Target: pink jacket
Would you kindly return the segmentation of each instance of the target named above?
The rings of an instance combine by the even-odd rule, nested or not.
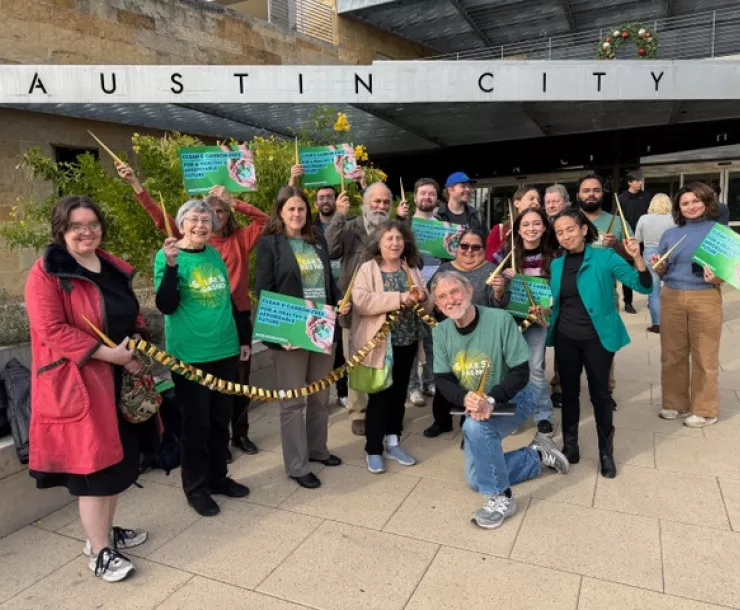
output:
[[[384,292],[380,268],[376,260],[369,260],[360,267],[353,286],[352,297],[351,354],[353,354],[371,340],[380,329],[386,320],[386,314],[401,309],[400,292]],[[362,363],[366,366],[379,369],[383,367],[384,357],[386,352],[388,337],[372,350]],[[425,286],[418,269],[414,268],[410,270],[416,285]],[[430,296],[426,301],[421,303],[428,314],[432,311],[432,300]],[[420,340],[419,345],[419,362],[425,362],[424,352]]]

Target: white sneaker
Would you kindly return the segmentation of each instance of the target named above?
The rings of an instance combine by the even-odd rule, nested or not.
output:
[[[90,556],[88,567],[94,572],[95,576],[109,582],[117,582],[126,578],[134,569],[134,567],[130,560],[113,549],[106,547],[97,554]]]
[[[339,397],[337,401],[339,405],[343,407],[348,409],[349,408],[348,403],[348,397]]]
[[[680,412],[676,410],[670,409],[662,409],[659,413],[659,417],[667,420],[671,420],[675,419],[679,417],[690,417],[690,412],[688,411],[684,412]]]
[[[486,504],[481,508],[476,511],[471,520],[480,527],[486,529],[495,529],[501,526],[506,518],[514,515],[517,511],[517,507],[514,497],[508,498],[505,494],[486,496]]]
[[[700,416],[694,415],[690,415],[683,424],[686,426],[692,428],[702,428],[708,426],[717,422],[718,418],[716,417],[705,418]]]
[[[426,403],[424,396],[420,390],[415,390],[410,394],[409,399],[412,404],[416,406],[424,406]]]
[[[142,530],[138,532],[134,530],[122,528],[114,526],[109,533],[109,547],[115,550],[128,549],[136,547],[142,544],[147,540],[148,532]],[[83,551],[86,556],[90,557],[92,553],[90,540],[87,539]]]
[[[435,384],[431,384],[427,386],[428,387],[422,389],[422,393],[427,396],[434,396],[436,391],[436,389]]]

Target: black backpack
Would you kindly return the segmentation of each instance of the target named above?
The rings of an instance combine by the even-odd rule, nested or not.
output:
[[[156,447],[152,453],[144,454],[142,459],[141,472],[151,469],[163,469],[167,475],[181,464],[181,431],[182,427],[180,410],[175,398],[175,393],[173,387],[161,392],[163,400],[159,413],[163,426],[163,431]]]
[[[2,375],[3,384],[7,398],[9,423],[19,461],[23,464],[27,464],[29,457],[29,435],[31,412],[31,377],[29,369],[20,363],[17,359],[13,358],[7,363]]]
[[[7,436],[11,434],[11,430],[8,415],[8,400],[3,381],[1,371],[0,374],[0,438]]]

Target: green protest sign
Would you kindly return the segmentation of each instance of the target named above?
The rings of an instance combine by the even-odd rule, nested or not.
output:
[[[693,261],[703,266],[708,266],[715,275],[735,288],[740,290],[740,235],[728,227],[716,223],[709,232],[692,256]]]
[[[303,187],[316,188],[324,186],[332,186],[341,185],[342,181],[340,171],[343,171],[345,181],[352,181],[352,174],[356,168],[355,152],[351,144],[342,144],[335,146],[305,147],[299,149],[300,164],[304,167],[304,174],[302,181]]]
[[[418,248],[421,254],[447,259],[454,259],[460,238],[465,228],[461,225],[435,220],[430,220],[419,218],[412,218],[412,227],[417,243]]]
[[[332,306],[319,304],[315,305],[310,301],[267,291],[261,291],[253,334],[254,339],[290,346],[326,354],[332,353],[336,312]]]
[[[184,181],[185,189],[188,194],[207,194],[213,186],[220,185],[225,187],[228,191],[233,193],[255,191],[257,186],[253,154],[246,145],[242,144],[235,149],[225,143],[219,146],[180,147],[179,153]]]
[[[513,316],[521,318],[526,318],[529,314],[530,303],[520,275],[516,275],[509,283],[510,299],[507,309]],[[532,293],[535,302],[543,308],[550,309],[552,305],[552,294],[549,282],[546,278],[528,275],[526,278],[527,283]],[[549,315],[546,319],[549,323]]]

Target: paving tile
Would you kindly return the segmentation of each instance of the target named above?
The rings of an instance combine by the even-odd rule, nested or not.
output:
[[[623,394],[625,394],[625,389],[629,391],[634,390],[636,386],[647,384],[660,382],[661,370],[660,362],[654,365],[648,364],[649,357],[647,355],[647,350],[634,350],[631,354],[627,355],[615,364],[615,378],[618,386],[625,384],[625,388],[621,388]]]
[[[143,488],[132,487],[120,495],[114,520],[114,525],[139,530],[146,530],[149,534],[147,541],[141,546],[126,551],[127,555],[146,557],[161,546],[201,518],[187,503],[184,493],[180,489],[148,482]],[[78,518],[60,529],[59,533],[84,541],[87,537]]]
[[[651,401],[652,397],[652,383],[647,381],[633,382],[625,379],[632,379],[629,377],[630,371],[625,375],[620,374],[620,364],[617,362],[615,371],[616,379],[616,387],[613,396],[619,405],[634,402],[642,403]],[[588,402],[588,392],[582,392],[582,403]],[[659,383],[659,376],[655,382]],[[585,373],[583,377],[585,382]]]
[[[342,522],[377,529],[381,529],[420,480],[388,472],[381,474],[371,474],[366,468],[345,464],[338,467],[325,468],[321,475],[322,487],[318,490],[300,488],[280,505],[280,508]]]
[[[582,507],[543,500],[533,499],[528,510],[511,554],[512,559],[655,590],[660,590],[662,586],[659,531],[657,519],[636,516],[593,508]]]
[[[740,410],[740,403],[737,392],[732,389],[724,389],[720,388],[719,393],[720,401],[720,418],[725,410],[735,412]],[[653,388],[653,403],[662,407],[662,393],[661,386],[656,384]]]
[[[464,608],[468,610],[489,610],[493,608],[504,608],[508,610],[573,609],[578,599],[579,577],[575,575],[456,549],[442,547],[407,606],[405,610],[448,610],[452,608]]]
[[[724,532],[711,528],[684,525],[665,521],[661,525],[665,585],[665,592],[706,602],[726,605],[736,608],[740,608],[740,572],[737,568],[740,563],[740,533],[732,532]]]
[[[320,523],[320,519],[238,501],[228,501],[222,508],[222,513],[215,517],[202,519],[150,555],[152,560],[177,568],[247,588],[253,588],[262,580],[300,544]]]
[[[250,502],[275,507],[299,489],[297,483],[288,477],[285,472],[282,454],[269,451],[262,451],[255,455],[242,457],[232,463],[229,467],[229,473],[231,477],[250,488],[250,495],[243,500]],[[311,469],[316,474],[320,474],[324,468],[323,464],[311,463]]]
[[[725,440],[735,442],[740,436],[740,412],[725,410],[727,411],[721,412],[717,422],[705,428],[701,429],[705,438],[710,439]]]
[[[720,477],[718,480],[725,506],[730,520],[731,528],[735,531],[740,531],[740,480],[736,480]]]
[[[325,610],[402,610],[438,550],[437,545],[390,534],[328,521],[322,524],[309,538],[258,587],[257,591],[275,595],[285,599]]]
[[[460,447],[460,438],[450,438],[446,435],[430,439],[420,435],[413,434],[404,440],[403,445],[417,460],[417,464],[411,468],[406,469],[405,474],[426,478],[431,478],[465,483],[464,466],[464,454]]]
[[[671,472],[625,465],[621,469],[618,476],[614,479],[599,477],[596,487],[594,507],[626,513],[648,516],[686,523],[729,529],[729,524],[716,478],[679,472]],[[690,503],[685,500],[691,498]]]
[[[614,426],[618,429],[625,429],[624,433],[628,434],[627,430],[635,430],[649,432],[659,432],[663,434],[685,436],[700,438],[703,436],[701,429],[694,429],[683,426],[683,419],[669,420],[662,419],[658,415],[661,409],[661,405],[656,405],[649,402],[643,403],[634,402],[621,405],[613,415]],[[619,430],[616,435],[623,434]]]
[[[614,610],[616,606],[620,610],[720,610],[720,606],[707,604],[669,595],[584,577],[582,584],[579,599],[578,610]]]
[[[258,447],[262,452],[266,450],[280,452],[282,451],[280,432],[279,408],[277,403],[269,403],[260,407],[263,411],[260,412],[261,416],[254,422],[250,422],[249,437]]]
[[[655,468],[655,458],[653,433],[651,431],[627,429],[621,428],[615,431],[614,444],[614,457],[617,463],[635,465],[650,468]],[[580,454],[582,458],[598,460],[598,444],[595,424],[582,422],[579,429]]]
[[[87,559],[81,556],[79,560],[70,563],[32,586],[6,604],[3,608],[15,610],[76,610],[84,608],[119,610],[152,610],[189,580],[193,575],[141,559],[135,560],[136,571],[125,580],[113,585],[101,581],[94,577],[87,564]]]
[[[740,457],[733,444],[712,439],[689,438],[681,436],[668,436],[655,433],[656,468],[662,470],[676,471],[740,479]]]
[[[0,540],[0,598],[0,602],[5,601],[72,560],[77,556],[82,557],[82,548],[79,542],[29,525]]]
[[[598,462],[582,458],[579,463],[571,466],[567,475],[561,475],[548,468],[544,468],[540,476],[515,486],[514,490],[517,495],[528,495],[537,498],[585,506],[592,506],[595,487],[598,474]]]
[[[212,610],[217,607],[232,610],[303,610],[305,607],[233,586],[196,576],[159,606],[156,610]]]
[[[178,468],[171,470],[169,474],[160,469],[156,469],[148,470],[139,476],[139,481],[143,486],[147,481],[162,485],[166,485],[182,489],[181,471],[179,467]]]
[[[514,489],[518,507],[518,514],[507,520],[504,525],[494,533],[483,530],[471,523],[471,515],[483,505],[484,501],[481,495],[471,490],[464,484],[447,481],[430,479],[422,479],[385,527],[384,531],[451,546],[508,558],[530,499],[520,493],[518,487]]]
[[[79,519],[79,509],[78,502],[75,501],[60,509],[36,521],[33,525],[49,531],[57,531]]]

